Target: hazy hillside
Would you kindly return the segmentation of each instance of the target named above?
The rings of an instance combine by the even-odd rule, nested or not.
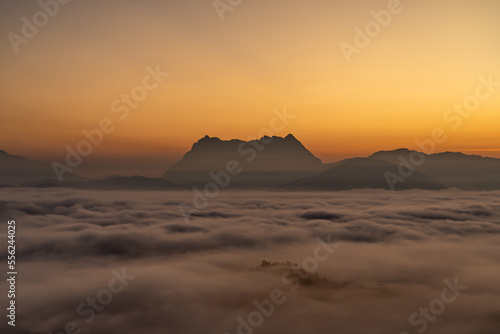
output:
[[[448,152],[429,155],[421,153],[425,158],[420,166],[414,165],[417,171],[432,177],[438,180],[448,187],[455,187],[466,190],[489,190],[500,189],[500,159],[490,158],[473,155],[467,155],[462,153]],[[410,161],[410,154],[415,151],[404,149],[392,151],[383,151],[372,154],[370,158],[386,161],[399,165],[402,157],[405,161]]]
[[[367,158],[357,158],[346,160],[318,175],[302,179],[295,181],[287,186],[291,189],[337,190],[345,190],[361,188],[374,188],[389,189],[389,185],[385,176],[387,171],[398,175],[398,166],[392,163],[375,159]],[[425,189],[436,190],[446,188],[443,184],[433,178],[416,171],[413,175],[407,178],[405,182],[397,185],[395,190],[414,189]]]
[[[4,151],[0,151],[0,184],[7,185],[19,185],[24,183],[45,180],[53,180],[57,181],[57,178],[50,164],[44,162],[32,161],[19,156],[11,155]],[[69,173],[65,175],[65,180],[70,181],[80,181],[85,179],[74,174]]]

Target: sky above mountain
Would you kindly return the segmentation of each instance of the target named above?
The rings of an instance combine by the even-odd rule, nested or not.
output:
[[[383,22],[382,12],[390,9],[389,1],[339,1],[323,0],[301,1],[244,1],[221,14],[211,1],[117,1],[71,1],[59,7],[57,12],[19,45],[12,42],[13,35],[22,36],[26,20],[32,23],[44,18],[36,13],[42,10],[38,2],[25,0],[0,2],[0,29],[4,36],[0,57],[2,76],[0,95],[0,150],[38,160],[64,159],[67,145],[74,147],[83,139],[82,131],[98,128],[102,119],[110,118],[116,126],[80,167],[89,173],[115,170],[118,165],[127,167],[130,173],[152,174],[179,159],[195,141],[207,134],[225,139],[238,138],[244,140],[259,137],[275,116],[273,109],[286,110],[295,117],[277,135],[292,133],[311,151],[327,163],[354,156],[365,156],[379,150],[403,147],[418,149],[415,140],[428,138],[435,128],[444,128],[448,139],[437,147],[437,151],[459,151],[499,157],[500,87],[465,117],[453,113],[454,121],[443,120],[447,110],[475,93],[481,77],[500,81],[500,39],[499,2],[495,0],[401,1],[385,27],[362,48],[356,47],[355,29],[374,21],[374,10]],[[122,97],[139,85],[151,87],[146,98],[127,112]],[[349,44],[359,49],[347,59],[341,46]]]

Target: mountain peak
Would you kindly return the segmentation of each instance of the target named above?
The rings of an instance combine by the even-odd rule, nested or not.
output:
[[[203,141],[220,141],[220,138],[216,137],[211,137],[207,135],[205,135],[205,136],[198,141],[198,142]]]
[[[193,144],[193,148],[194,148],[201,145],[202,146],[210,145],[215,144],[222,142],[222,141],[220,138],[216,137],[211,137],[207,135],[206,135]]]
[[[408,153],[412,151],[407,148],[398,148],[400,149],[390,150],[384,150],[378,151],[372,154],[372,155],[387,154],[397,154]]]
[[[197,142],[221,142],[240,141],[240,142],[242,141],[238,139],[224,140],[223,140],[218,137],[212,137],[208,135],[205,135],[205,136],[198,140]],[[259,139],[254,139],[259,141],[263,139],[269,139],[271,138],[276,139],[280,139],[292,141],[300,141],[292,134],[288,134],[288,135],[284,137],[276,136],[271,136],[273,137],[266,135],[263,136]]]
[[[326,167],[322,164],[321,160],[316,157],[299,142],[293,135],[289,134],[285,137],[267,136],[246,141],[237,139],[227,140],[206,136],[195,143],[190,151],[186,153],[182,159],[170,167],[165,173],[163,177],[175,182],[210,182],[210,173],[216,171],[224,171],[227,167],[228,162],[237,162],[244,171],[239,179],[252,185],[251,180],[270,182],[285,183],[292,179],[306,176],[312,173],[323,171]]]

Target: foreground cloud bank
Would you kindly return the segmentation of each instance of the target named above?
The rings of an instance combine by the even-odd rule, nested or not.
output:
[[[17,219],[19,285],[17,333],[60,333],[64,332],[101,333],[302,333],[306,332],[363,333],[497,333],[500,326],[500,288],[496,285],[500,272],[500,192],[412,191],[393,193],[386,191],[308,192],[296,193],[228,192],[215,199],[209,206],[192,217],[190,224],[186,224],[178,209],[178,204],[187,203],[193,198],[191,192],[97,192],[57,189],[5,189],[0,192],[0,208],[3,232],[7,219]],[[302,284],[297,288],[286,266],[255,270],[262,260],[296,263],[303,266],[320,257],[309,269],[332,284]],[[439,303],[443,289],[456,278],[461,286],[468,286],[450,303]],[[119,293],[104,293],[102,289],[119,291],[119,281],[113,281],[113,270],[132,277]],[[276,296],[276,291],[282,292],[269,317],[258,307]],[[318,239],[334,241],[337,246],[330,255],[326,249],[318,251]],[[7,258],[2,246],[2,262]],[[448,290],[448,300],[454,295]]]

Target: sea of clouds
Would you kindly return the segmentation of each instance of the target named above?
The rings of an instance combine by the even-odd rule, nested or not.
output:
[[[5,188],[0,190],[0,233],[7,233],[7,220],[15,219],[17,228],[17,320],[15,329],[8,328],[6,318],[0,324],[0,332],[27,333],[131,333],[192,333],[221,334],[246,333],[292,334],[299,333],[386,333],[494,334],[500,332],[500,192],[466,192],[457,190],[392,192],[380,190],[362,190],[339,192],[223,192],[205,209],[193,215],[187,223],[177,207],[193,200],[190,192],[131,192],[54,189]],[[310,270],[329,283],[294,284],[282,278],[289,271],[286,265],[256,270],[262,261],[309,264],[319,253],[321,257]],[[76,310],[91,297],[110,295],[101,291],[109,288],[110,280],[122,271],[130,278],[119,292],[90,319],[89,307],[84,317]],[[427,319],[419,315],[413,318],[419,325],[411,324],[408,318],[439,299],[447,283],[455,280],[467,287],[437,315]],[[272,314],[254,317],[255,328],[247,323],[250,315],[277,290],[283,293],[280,304],[274,304]],[[1,261],[6,264],[6,239],[0,239]],[[3,281],[0,300],[5,301],[6,285]]]

